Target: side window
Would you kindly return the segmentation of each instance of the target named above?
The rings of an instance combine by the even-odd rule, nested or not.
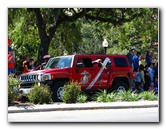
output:
[[[125,58],[114,58],[115,66],[118,67],[128,67],[128,66],[127,62]]]
[[[106,66],[111,66],[112,64],[111,59],[107,64]],[[102,64],[104,62],[105,58],[96,58],[97,59],[95,60],[100,59],[102,60]],[[101,65],[98,66],[101,67]]]
[[[77,60],[77,64],[81,63],[82,65],[83,63],[83,67],[93,67],[92,63],[92,59],[90,58],[78,58]]]

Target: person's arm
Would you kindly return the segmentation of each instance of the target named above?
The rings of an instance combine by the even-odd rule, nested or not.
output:
[[[25,67],[26,71],[30,71],[29,70],[27,65],[23,66]]]
[[[13,55],[12,57],[14,58],[12,58],[14,63],[15,63],[15,59]]]
[[[26,63],[24,64],[23,65],[23,66],[27,72],[30,72],[32,70],[28,69],[28,65]]]
[[[153,81],[153,75],[151,74],[153,74],[151,70],[149,70],[149,72],[150,80]]]
[[[37,70],[41,68],[40,64],[39,66],[35,67],[34,70]]]
[[[102,63],[102,60],[100,59],[96,59],[98,60],[92,61],[92,64],[98,63]]]
[[[8,60],[8,62],[11,62],[12,60],[12,55]]]

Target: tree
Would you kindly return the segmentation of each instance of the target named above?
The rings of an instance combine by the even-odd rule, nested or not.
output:
[[[156,36],[158,28],[158,20],[154,20],[153,15],[158,16],[158,9],[140,8],[35,8],[21,9],[13,8],[9,8],[9,37],[12,37],[17,44],[16,48],[23,43],[23,47],[19,47],[21,49],[26,48],[29,52],[36,53],[38,59],[40,63],[44,60],[41,58],[49,52],[54,50],[49,49],[49,45],[56,49],[56,55],[62,54],[64,50],[68,51],[69,53],[76,52],[81,52],[78,46],[84,47],[89,45],[88,42],[96,44],[100,40],[101,43],[104,37],[107,37],[110,42],[108,43],[114,44],[114,42],[118,42],[118,46],[122,49],[130,45],[134,45],[133,41],[137,40],[137,43],[144,43],[152,41],[155,37],[157,41],[158,36]],[[89,38],[90,34],[89,32],[88,36],[85,32],[88,30],[88,23],[93,26],[89,26],[92,30],[91,31],[93,37]],[[141,27],[145,21],[155,25],[155,27],[151,26],[150,29],[148,25],[143,28]],[[86,28],[82,28],[83,25]],[[96,51],[92,52],[92,53],[96,53]],[[33,48],[35,50],[30,50]],[[153,33],[155,30],[155,34]]]

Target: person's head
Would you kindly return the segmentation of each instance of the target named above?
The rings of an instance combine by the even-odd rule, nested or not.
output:
[[[83,59],[78,59],[77,63],[83,63]]]
[[[146,71],[149,67],[148,65],[145,65],[145,66]]]
[[[32,58],[30,58],[30,62],[33,62],[34,59]]]
[[[155,78],[155,82],[158,82],[158,78],[156,76]]]
[[[139,68],[135,68],[134,70],[135,72],[139,72],[141,70]]]
[[[148,54],[151,52],[147,51],[146,55],[150,55]]]
[[[39,63],[37,62],[39,61],[35,61],[34,64],[35,67],[37,67]]]
[[[47,63],[50,58],[46,58],[43,60]]]
[[[138,51],[136,55],[139,56],[142,54],[139,52]]]
[[[150,82],[150,87],[154,87],[154,83],[152,82]]]
[[[144,65],[142,64],[140,64],[140,68],[139,66],[140,70],[144,70]]]
[[[46,55],[43,57],[45,62],[47,63],[51,56],[50,55]]]
[[[9,50],[9,54],[12,55],[13,53],[13,51],[11,50]]]
[[[154,68],[152,67],[154,66],[152,62],[150,65],[150,68]]]
[[[129,52],[130,53],[132,54],[133,53],[133,49],[130,49]]]
[[[30,61],[30,57],[28,56],[24,59],[28,62]]]
[[[154,89],[154,83],[152,82],[150,82],[149,89],[149,91],[153,91]]]

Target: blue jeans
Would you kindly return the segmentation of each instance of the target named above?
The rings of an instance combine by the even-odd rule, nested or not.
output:
[[[8,68],[8,75],[12,73],[13,75],[15,73],[15,69],[13,68]]]

